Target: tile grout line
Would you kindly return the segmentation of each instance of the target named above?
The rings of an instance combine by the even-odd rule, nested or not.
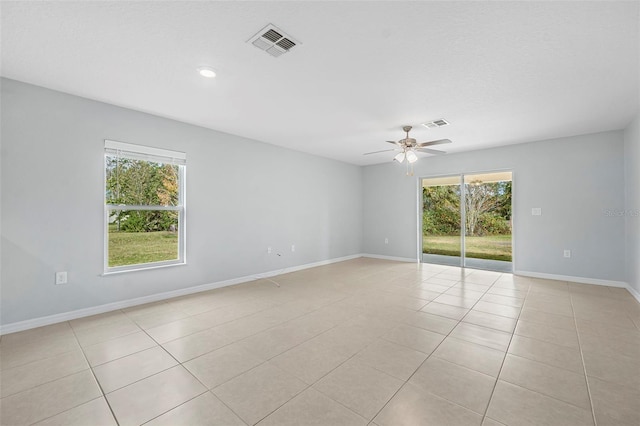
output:
[[[273,308],[279,307],[288,303],[294,303],[291,301],[278,304],[274,306],[259,310],[253,313],[234,319],[200,330],[160,343],[147,332],[147,330],[139,326],[134,320],[130,318],[140,329],[158,345],[164,347],[163,345],[174,341],[194,335],[198,333],[211,330],[224,337],[227,337],[225,335],[218,333],[214,330],[217,327],[228,323],[255,315]],[[291,318],[267,328],[254,333],[237,340],[232,341],[220,347],[204,353],[193,358],[194,359],[198,357],[215,351],[247,339],[261,333],[283,325],[287,323],[305,316],[339,302],[349,297],[347,294],[344,298],[322,305],[317,308],[299,315]],[[188,313],[188,318],[192,318],[196,315],[201,315],[200,314],[190,315]],[[207,312],[211,312],[219,308],[215,308]],[[226,305],[225,307],[233,306],[231,305]],[[260,297],[255,299],[258,300],[262,298]],[[168,324],[172,321],[162,325]]]
[[[334,402],[368,422],[367,425],[371,424],[380,411],[380,410],[373,416],[371,420],[369,420],[341,402],[336,400],[330,396],[326,394],[313,386],[325,377],[326,377],[339,368],[351,360],[355,357],[361,352],[375,343],[375,341],[381,338],[379,335],[378,337],[374,338],[372,342],[366,345],[361,349],[357,351],[342,362],[320,377],[311,384],[309,384],[303,389],[292,397],[255,423],[256,425],[274,413],[289,402],[304,392],[311,388],[315,391],[320,393],[329,399]],[[316,337],[338,327],[340,325],[336,325],[330,329],[315,336]],[[404,383],[400,387],[389,400],[390,401],[395,395],[404,385]],[[376,367],[369,367],[381,372],[395,378],[395,376],[392,376],[375,368]],[[295,346],[296,347],[301,345],[307,341],[305,341]],[[278,354],[267,361],[265,363],[278,356]],[[306,384],[308,384],[300,379],[296,377],[299,380]],[[364,314],[367,312],[363,312],[360,314]],[[384,334],[390,330],[386,330]],[[290,374],[294,377],[296,375]],[[339,301],[333,302],[338,303]],[[398,346],[403,346],[402,344]],[[275,367],[279,369],[276,365]],[[286,372],[284,373],[291,374]],[[431,302],[429,301],[427,304]],[[348,322],[349,320],[345,321]]]
[[[516,326],[512,332],[507,346],[504,355],[500,368],[496,376],[496,380],[493,387],[489,397],[487,405],[482,416],[482,422],[487,418],[487,414],[493,398],[497,385],[500,380],[500,376],[506,360],[507,356],[509,353],[508,351],[512,341],[515,334],[515,328],[517,327],[517,323],[519,319],[527,299],[531,290],[531,284],[528,284],[527,292],[523,300],[523,303],[519,310],[518,315],[516,319]]]
[[[140,423],[140,426],[144,425],[162,416],[167,413],[184,405],[200,397],[205,394],[210,392],[209,390],[205,390],[205,391],[181,403],[174,407],[173,407],[166,411],[161,413],[154,417],[145,421],[142,423]]]
[[[184,402],[157,416],[153,418],[159,417],[164,414],[206,393],[210,393],[226,407],[240,419],[244,422],[244,419],[230,407],[222,400],[216,396],[212,389],[211,389],[203,383],[189,370],[179,361],[170,353],[161,345],[163,344],[155,342],[176,361],[180,365],[204,387],[206,391],[189,400]],[[266,329],[245,337],[245,338],[229,343],[221,347],[208,352],[198,356],[202,356],[215,351],[239,342],[266,331],[302,317],[327,307],[338,303],[347,298],[351,297],[351,295],[347,295],[346,297],[340,299],[321,306],[313,310],[307,312],[299,316],[294,317],[281,323],[277,324],[272,327]],[[299,378],[292,374],[285,372],[286,374],[290,375],[306,385],[308,385],[302,389],[282,404],[277,407],[266,415],[253,424],[256,424],[263,420],[267,417],[272,414],[284,405],[305,391],[313,386],[313,384],[308,384]],[[254,370],[263,365],[269,362],[274,358],[280,355],[280,353],[268,359],[263,361],[259,364],[230,378],[224,382],[216,385],[218,387],[242,375]],[[291,350],[315,338],[332,330],[341,324],[337,324],[332,327],[304,341],[299,343],[283,352]],[[356,353],[342,363],[337,366],[336,368],[343,364],[357,354]],[[278,366],[272,365],[279,370],[283,371]],[[275,306],[280,306],[289,302],[286,302]],[[244,318],[255,314],[255,313],[246,316],[241,318]],[[199,357],[196,357],[186,361],[187,362]],[[352,412],[354,411],[345,406],[348,409]],[[148,337],[155,341],[151,336]],[[265,310],[255,312],[258,313]],[[216,326],[208,329],[208,331]],[[146,334],[146,330],[142,331]],[[153,420],[152,418],[146,422]],[[361,417],[360,415],[354,412],[357,415]],[[177,340],[179,338],[171,340]],[[335,368],[331,370],[332,372]],[[266,310],[270,308],[266,308]],[[196,333],[192,333],[191,335]]]
[[[316,380],[314,383],[310,384],[290,373],[285,371],[274,365],[273,367],[278,369],[295,378],[307,386],[303,388],[298,392],[286,401],[280,405],[253,424],[254,425],[259,423],[274,413],[282,407],[297,397],[304,392],[313,387],[313,385],[350,360],[357,355],[361,351],[358,351],[342,362],[325,374]],[[312,339],[328,332],[338,327],[341,324],[337,324],[329,329],[322,332],[311,338],[306,340],[283,352],[244,372],[234,376],[234,378],[244,374],[255,369],[260,366],[265,364],[281,354],[293,349],[307,342]],[[314,388],[314,390],[320,393],[335,402],[356,415],[366,420],[368,420],[362,416],[340,402],[335,400],[329,396],[318,390]],[[329,306],[335,303],[338,303],[345,299],[341,299],[324,306]],[[232,378],[223,383],[219,384],[219,386],[234,379]],[[353,318],[352,316],[347,322]],[[346,298],[353,296],[351,295]],[[365,346],[368,347],[369,345]],[[240,416],[237,417],[241,418]]]
[[[311,388],[316,391],[358,416],[366,420],[369,420],[364,417],[350,408],[346,406],[341,402],[336,400],[317,389],[313,387],[314,385],[340,367],[355,357],[360,352],[373,344],[379,337],[373,339],[375,340],[363,348],[356,352],[339,364],[310,384],[308,384],[303,380],[290,373],[286,372],[284,373],[288,374],[306,384],[307,386],[297,393],[291,398],[266,415],[254,424],[258,424],[292,400],[304,392]],[[338,327],[341,324],[339,324],[313,337],[314,338],[326,333]],[[310,339],[297,345],[288,350],[290,350],[303,344],[311,339]],[[280,354],[268,359],[265,363],[280,355]],[[354,318],[355,318],[358,314],[348,319],[347,322]],[[332,303],[337,303],[345,299],[340,300]],[[367,424],[371,423],[373,419],[367,422]],[[367,312],[362,312],[360,314],[364,314]],[[275,368],[281,369],[275,365]],[[353,295],[348,296],[352,297]],[[282,353],[288,352],[286,351]]]
[[[578,328],[577,319],[575,315],[574,303],[573,298],[573,294],[570,290],[570,301],[573,314],[574,326],[575,324],[579,351],[582,364],[583,372],[588,395],[590,404],[592,418],[595,426],[597,426],[597,422],[595,414],[595,409],[586,369],[580,334]]]
[[[457,323],[445,336],[437,346],[428,355],[426,359],[420,363],[420,364],[414,371],[400,387],[387,401],[375,414],[372,418],[371,422],[373,422],[376,418],[396,396],[409,382],[411,379],[424,364],[430,359],[433,354],[442,344],[450,335],[457,326],[461,323],[464,318],[478,302],[477,300],[468,311]],[[427,391],[428,393],[455,405],[459,406],[474,413],[474,411],[467,408],[453,401],[447,399],[440,396]],[[488,287],[484,294],[491,288],[500,277],[498,277],[493,283],[492,285]],[[461,281],[457,281],[455,284],[450,287],[452,289],[454,285]],[[434,301],[430,301],[426,306]],[[444,295],[444,292],[440,293]],[[447,316],[442,318],[448,318]]]
[[[138,330],[143,332],[147,336],[155,343],[154,347],[158,346],[178,363],[173,366],[126,385],[120,388],[119,389],[161,373],[178,365],[182,366],[192,376],[200,383],[201,383],[206,390],[190,399],[160,414],[152,419],[144,421],[145,423],[150,421],[167,413],[209,392],[235,415],[240,418],[234,411],[221,400],[215,396],[215,394],[196,377],[184,366],[185,363],[198,357],[191,358],[183,363],[179,361],[163,346],[166,344],[174,341],[178,339],[190,336],[202,331],[211,330],[218,326],[209,327],[184,336],[181,336],[164,343],[159,343],[148,334],[146,330],[141,328],[139,324],[129,316],[127,312],[125,312],[121,309],[116,310],[120,312],[137,326]],[[487,295],[496,284],[500,278],[496,278],[491,285],[485,289],[480,297],[455,324],[448,334],[435,347],[420,364],[409,378],[402,383],[399,388],[373,417],[373,418],[367,422],[372,425],[376,416],[378,416],[389,404],[411,379],[424,364],[428,360],[432,358],[437,358],[434,354],[446,339],[449,338],[454,329],[464,322],[465,318],[470,315],[474,308],[483,299],[481,298]],[[248,339],[253,336],[274,328],[281,326],[285,324],[294,323],[301,318],[328,307],[338,304],[342,301],[354,297],[358,297],[360,293],[343,293],[343,291],[339,289],[334,290],[344,295],[343,298],[329,302],[303,314],[289,319],[266,329],[245,337],[239,340],[228,343],[204,354],[198,355],[199,357],[223,348],[235,343]],[[573,323],[576,328],[576,332],[582,363],[582,370],[584,375],[590,402],[592,415],[594,423],[596,425],[595,408],[593,404],[593,400],[586,370],[586,366],[584,359],[583,347],[577,325],[577,318],[575,314],[575,305],[579,300],[573,296],[580,296],[582,293],[574,293],[569,287],[568,291],[573,315]],[[94,345],[90,345],[86,348],[81,345],[79,345],[78,336],[75,329],[71,326],[70,321],[65,321],[71,329],[76,342],[83,354],[85,362],[87,362],[88,366],[100,391],[101,395],[95,398],[65,410],[60,413],[55,414],[39,421],[45,420],[63,413],[73,410],[79,406],[95,400],[99,398],[104,398],[109,408],[116,423],[118,423],[118,421],[114,414],[110,404],[102,387],[95,374],[94,367],[100,366],[92,366],[88,361],[85,350]],[[382,336],[390,330],[386,330],[375,338],[369,343],[362,348],[361,348],[324,375],[317,380],[303,388],[302,390],[289,399],[258,421],[259,422],[270,416],[272,414],[293,399],[298,397],[301,393],[316,385],[322,379],[356,357],[363,351],[382,338]],[[234,378],[265,364],[271,361],[278,356],[304,344],[317,337],[329,332],[334,329],[342,325],[347,323],[352,319],[358,316],[360,314],[357,314],[345,321],[342,321],[328,329],[316,334],[309,338],[264,361],[248,370],[233,377]],[[506,356],[509,355],[508,350],[516,333],[515,327],[511,333],[509,341],[495,382],[493,388],[489,397],[489,401],[482,417],[483,420],[488,418],[486,414],[488,412],[492,399],[494,395],[498,380],[500,380],[500,375],[506,362]],[[515,318],[516,326],[520,320],[523,308],[526,306],[526,301],[531,299],[535,295],[534,289],[532,284],[529,284],[524,298],[522,299],[524,304],[519,307],[519,312],[517,318]],[[381,270],[377,272],[374,272],[368,276],[374,276],[379,273],[392,272],[401,272],[399,268],[385,268],[385,270]],[[475,413],[476,412],[467,408],[446,398],[433,394],[437,398],[447,401],[454,405],[464,408],[464,409]],[[385,322],[393,323],[394,325],[391,329],[397,327],[401,324],[411,325],[403,321],[389,320],[384,319]],[[397,294],[403,297],[419,300],[424,300],[418,297],[406,295],[398,289],[398,293],[390,292],[390,294]],[[325,396],[350,411],[356,414],[360,417],[362,416],[343,404],[327,395]],[[414,310],[412,307],[410,310],[417,313],[423,308],[432,303],[438,303],[433,300],[428,300],[421,308]],[[361,281],[363,278],[352,277],[344,281],[351,285],[356,281]],[[439,293],[439,295],[446,294],[457,285],[459,285],[460,281],[456,282],[446,290]],[[139,353],[150,348],[146,348],[136,352],[108,361],[109,362]],[[105,340],[106,341],[96,343],[96,345],[101,343],[108,342],[115,339],[128,336],[134,333],[128,333],[128,334]],[[522,386],[523,388],[547,397],[550,397],[557,400],[559,398],[552,397],[541,392],[531,390],[524,386]],[[239,318],[245,318],[258,313],[270,309],[266,308],[256,312]],[[290,303],[298,302],[303,296],[310,296],[306,293],[301,293],[299,298],[298,298]],[[60,354],[49,356],[43,359],[49,359],[53,357],[69,353],[72,351],[68,351]],[[479,327],[485,327],[492,330],[501,331],[501,330],[477,324],[473,324]],[[254,300],[267,300],[268,296],[262,296]],[[389,374],[375,367],[369,367],[375,370],[383,373],[389,375]],[[273,307],[281,306],[291,302],[284,302],[274,306]],[[432,278],[436,277],[443,272],[439,272],[429,277]],[[402,307],[402,305],[389,305],[388,308],[396,307]],[[405,274],[407,277],[416,271],[410,271]],[[532,338],[533,340],[550,343],[545,340],[543,340]],[[449,318],[444,316],[436,314],[430,314],[445,318]],[[196,315],[188,315],[187,318],[191,318]],[[313,388],[318,392],[325,395],[323,392]],[[64,377],[79,373],[78,372],[70,374]],[[406,346],[393,342],[402,347]],[[287,290],[291,293],[291,286]],[[2,343],[5,343],[6,339],[2,339]],[[404,286],[398,286],[400,290]],[[629,312],[625,312],[629,318]],[[294,378],[296,376],[287,372],[287,374],[291,374]],[[206,312],[214,311],[215,309],[210,310]],[[227,321],[231,322],[237,319]],[[75,347],[73,351],[78,350]],[[526,356],[522,358],[529,359]],[[570,402],[566,404],[573,405]],[[416,284],[415,288],[420,284]],[[507,298],[511,296],[503,296]],[[235,304],[225,306],[232,306],[236,304]],[[458,305],[450,305],[454,307]],[[279,369],[279,367],[275,366],[274,367]],[[407,316],[402,318],[407,318],[409,314]],[[540,362],[540,361],[533,360],[533,361]],[[51,382],[47,382],[43,384],[50,383]],[[420,282],[424,282],[421,279]],[[319,284],[323,284],[321,281]],[[219,308],[225,308],[223,306]],[[22,365],[28,365],[28,363]],[[583,407],[577,407],[583,409]],[[38,362],[39,360],[33,361]],[[315,295],[316,293],[311,294]]]
[[[154,417],[141,424],[145,424],[179,407],[184,405],[193,400],[207,393],[210,393],[236,416],[241,419],[241,417],[234,411],[223,401],[216,397],[211,390],[205,384],[201,382],[199,378],[194,375],[189,369],[184,366],[184,363],[181,362],[163,346],[154,339],[143,329],[143,332],[157,344],[166,353],[171,357],[177,362],[177,366],[181,366],[185,371],[199,383],[202,385],[205,391],[174,407],[173,407],[166,411],[161,413]],[[147,378],[163,372],[169,370],[167,369],[162,371],[155,374],[139,380],[137,381],[143,380]],[[188,360],[184,362],[191,361]],[[169,368],[174,368],[174,366]]]
[[[163,343],[157,342],[153,337],[148,334],[146,329],[144,329],[132,318],[123,310],[120,309],[116,312],[120,312],[131,321],[138,327],[139,331],[137,331],[120,336],[112,338],[99,342],[94,344],[99,344],[113,340],[118,338],[127,336],[138,332],[142,332],[150,338],[156,345],[158,347],[162,348],[162,350],[174,359],[177,363],[176,365],[167,368],[145,377],[144,377],[112,391],[112,392],[117,390],[122,389],[135,383],[137,383],[147,378],[152,377],[159,374],[164,372],[178,365],[182,366],[186,371],[200,383],[206,390],[200,394],[189,400],[190,401],[208,392],[211,392],[215,398],[215,394],[205,385],[196,377],[179,361],[170,353],[164,348]],[[95,374],[93,366],[89,363],[84,350],[85,349],[79,342],[76,334],[76,330],[71,326],[70,321],[66,321],[70,328],[79,347],[88,366],[88,368],[91,372],[98,387],[101,393],[101,397],[104,398],[111,413],[113,417],[117,424],[119,423],[108,400],[100,382]],[[274,326],[256,333],[234,342],[230,342],[230,343],[207,353],[209,353],[222,348],[241,341],[267,330],[280,326],[286,323],[290,322],[324,308],[333,304],[338,303],[346,298],[351,297],[348,295],[343,298],[329,303],[324,305],[322,305],[317,308],[300,315],[287,320],[281,323],[274,325]],[[125,358],[128,356],[136,354],[145,351],[143,350],[153,349],[151,348],[147,348],[109,361],[104,363],[100,364],[101,365],[107,364],[109,362],[115,361],[119,359]],[[229,379],[225,383],[231,380],[236,377],[237,377],[262,365],[270,361],[270,359],[264,361],[252,368]],[[339,325],[335,325],[327,330],[300,343],[294,347],[298,346],[315,337],[321,334],[325,333]],[[59,413],[57,413],[52,416],[47,417],[38,421],[41,421],[54,416],[70,410],[75,408],[85,403],[83,403],[76,406],[70,408]],[[242,418],[234,411],[223,401],[216,397],[224,405],[239,418]],[[171,341],[175,340],[195,334],[197,332],[182,336],[172,340]],[[270,309],[266,308],[256,312],[245,316],[245,317],[250,316],[265,310]],[[170,411],[173,409],[178,407],[176,405],[166,412]],[[154,418],[158,417],[166,413],[165,411]],[[279,304],[275,306],[278,306],[282,305],[288,302],[286,302]],[[208,328],[204,330],[199,330],[202,331],[208,330],[215,327]],[[177,405],[180,406],[189,401],[186,401],[181,404]],[[189,318],[194,316],[192,315],[188,315]],[[72,352],[73,351],[68,351],[64,353]],[[153,420],[154,419],[150,419],[146,422]],[[52,357],[48,357],[44,359],[48,359]],[[304,388],[303,391],[307,389],[308,388]],[[86,329],[92,328],[91,326]],[[164,343],[169,343],[169,341]],[[88,346],[93,346],[92,344]],[[63,377],[70,376],[68,375]],[[311,387],[312,385],[307,386]]]
[[[506,347],[501,365],[496,377],[491,393],[489,397],[487,405],[482,416],[482,423],[487,417],[487,413],[492,400],[495,389],[500,378],[500,374],[504,365],[504,363],[508,354],[508,350],[514,335],[516,327],[526,300],[531,288],[531,284],[528,283],[527,292],[523,300],[522,306],[520,306],[517,318],[515,317],[516,325],[511,333],[510,337],[509,342]],[[489,293],[488,292],[504,274],[503,272],[500,277],[497,278],[485,292],[483,296]],[[463,317],[459,322],[463,322],[464,318],[470,313],[473,308],[481,299],[469,309],[469,311]],[[494,315],[503,317],[502,315],[494,314]],[[508,295],[503,297],[509,297]],[[485,303],[491,303],[490,301]],[[511,273],[512,277],[514,275]]]
[[[13,369],[27,366],[34,363],[44,361],[56,357],[65,355],[71,353],[78,348],[73,348],[75,349],[66,350],[62,352],[44,356],[44,357],[40,358],[24,363],[20,364],[4,369],[0,369],[0,375],[4,371],[8,371]],[[81,347],[74,334],[74,338],[79,347]],[[27,344],[19,345],[20,346],[24,346]],[[62,323],[69,322],[66,321]],[[61,324],[60,322],[56,324]],[[45,382],[48,383],[50,382]]]
[[[585,410],[585,408],[544,393],[539,391],[530,389],[527,387],[520,384],[511,383],[511,382],[504,380],[506,382],[530,391],[545,397],[553,399],[564,403],[582,410]],[[511,354],[514,356],[529,360],[535,362],[540,363],[544,365],[548,365],[555,368],[560,368],[568,371],[577,374],[574,370],[568,370],[564,368],[554,366],[541,361],[529,358],[525,356]],[[527,338],[545,343],[550,344],[561,347],[565,347],[564,346],[553,343],[543,340],[532,338],[527,337]],[[591,395],[589,391],[590,404],[592,413],[594,417],[594,426],[595,424],[595,417],[593,413],[593,404],[591,400]],[[581,358],[583,362],[583,371],[586,382],[587,378],[586,371],[584,365],[584,360]],[[569,294],[571,302],[571,293],[569,287],[567,290]],[[579,345],[581,356],[582,358],[582,353],[581,346]],[[573,318],[574,320],[574,324],[576,323],[576,319],[574,314]],[[576,336],[577,334],[577,324],[576,327]],[[515,329],[512,336],[515,335]],[[573,303],[572,305],[572,313],[573,311]],[[588,387],[588,381],[587,383],[587,389]],[[529,294],[528,290],[527,297]],[[530,285],[529,290],[531,289]],[[525,302],[526,304],[526,297]]]
[[[138,351],[135,352],[98,365],[104,365],[110,362],[125,358],[131,355],[137,354],[146,350],[152,349],[155,347],[159,347],[178,363],[176,365],[169,367],[150,375],[134,381],[111,391],[111,393],[139,382],[150,377],[153,377],[179,365],[182,366],[180,362],[159,343],[148,334],[146,330],[141,327],[138,323],[127,315],[127,313],[122,310],[118,310],[121,312],[139,328],[141,332],[148,336],[156,345],[156,346]],[[107,405],[117,425],[119,425],[118,419],[114,412],[103,388],[95,373],[93,366],[89,362],[84,351],[84,347],[79,344],[87,363]],[[105,342],[136,333],[136,332],[106,340],[103,342]],[[203,387],[207,390],[191,399],[189,401],[209,391],[208,389],[203,383]],[[166,413],[165,411],[157,416],[144,422],[144,424]],[[189,374],[193,376],[189,370],[183,367]],[[70,326],[72,329],[75,336],[75,330]],[[102,341],[95,344],[103,343]],[[168,411],[177,407],[173,407]],[[183,404],[187,402],[186,400]]]
[[[152,340],[166,353],[177,362],[177,365],[168,368],[148,376],[126,385],[119,389],[129,386],[133,384],[167,371],[172,368],[178,366],[182,367],[185,371],[199,383],[202,385],[205,391],[176,406],[171,408],[144,422],[143,425],[187,403],[207,393],[211,393],[215,398],[215,396],[208,387],[203,383],[189,370],[163,346],[147,333],[147,330],[143,329],[136,323],[146,335]],[[216,397],[220,402],[239,418],[242,418],[234,411],[223,401]]]
[[[337,403],[345,408],[350,411],[366,420],[365,418],[340,402],[335,400],[329,396],[317,389],[313,388],[314,384],[338,368],[352,358],[355,354],[346,360],[342,363],[337,366],[312,384],[308,384],[302,380],[287,372],[285,373],[290,375],[305,384],[306,386],[286,401],[257,421],[254,425],[259,423],[268,417],[272,414],[307,390],[312,388],[326,397]],[[284,370],[282,370],[276,366],[273,367],[277,368],[284,372]]]
[[[203,383],[187,368],[165,348],[151,336],[147,332],[147,331],[141,328],[142,331],[152,340],[166,353],[178,363],[178,364],[143,378],[119,388],[122,389],[125,387],[162,373],[177,366],[181,367],[192,377],[199,383],[202,385],[205,391],[176,406],[171,408],[144,422],[143,425],[197,398],[206,393],[210,393],[219,401],[240,419],[243,419],[223,401],[216,397],[211,390]],[[184,362],[191,361],[188,360]]]
[[[313,388],[313,390],[320,393],[329,399],[351,412],[367,421],[369,425],[377,415],[379,411],[373,416],[371,420],[366,419],[366,418],[345,405],[341,402],[334,399],[320,390],[315,388],[314,385],[324,378],[355,357],[362,351],[372,345],[376,340],[382,338],[379,336],[374,338],[372,342],[366,345],[361,349],[357,351],[342,362],[320,377],[312,383],[308,384],[303,380],[290,373],[284,372],[294,377],[307,385],[306,387],[272,411],[259,420],[255,424],[259,423],[274,413],[289,402],[307,390]],[[341,324],[339,324],[313,337],[314,338],[326,333],[338,327]],[[289,349],[290,350],[303,344],[311,339],[310,339],[297,345]],[[277,355],[259,365],[261,365],[278,356]],[[345,299],[340,300],[332,303],[337,303]],[[254,370],[257,366],[247,371]],[[364,311],[359,314],[367,314]],[[355,316],[346,321],[347,322],[355,317]],[[279,367],[275,366],[273,367],[280,369]],[[241,375],[247,373],[245,372],[240,374]],[[391,400],[395,394],[396,393],[390,398]],[[352,294],[348,297],[354,296]],[[401,386],[398,391],[403,387]],[[391,377],[395,377],[390,375],[389,375]],[[376,369],[377,371],[381,370]]]
[[[76,329],[72,326],[71,327],[70,321],[65,321],[73,334],[75,342],[79,345],[78,346],[82,352],[84,358],[87,363],[89,371],[90,369],[92,374],[92,375],[98,386],[102,395],[107,403],[113,415],[113,411],[106,398],[106,395],[99,381],[98,381],[94,371],[94,366],[90,365],[92,364],[88,362],[87,356],[86,358],[85,348],[84,346],[79,344],[80,343],[78,339],[78,337],[76,333]],[[151,340],[155,342],[157,346],[160,346],[166,352],[168,352],[162,345],[161,343],[157,342],[148,334],[146,330],[139,326],[136,321],[129,316],[128,313],[121,309],[117,309],[119,310],[111,311],[112,312],[119,312],[122,314],[131,321],[137,325],[138,331],[130,333],[125,334],[125,335],[107,339],[102,342],[98,342],[94,344],[98,344],[110,341],[121,337],[125,337],[140,331],[144,333],[145,333],[145,335],[149,336]],[[274,326],[275,327],[296,319],[321,309],[325,307],[335,303],[339,303],[342,300],[351,296],[349,293],[342,298],[321,306],[311,311],[305,313],[297,317],[295,317]],[[67,351],[61,354],[56,354],[55,356],[61,355],[72,352],[73,351]],[[147,348],[140,351],[135,352],[134,355],[135,354],[151,348]],[[121,359],[132,354],[130,354],[125,356],[117,358],[117,359]],[[110,321],[109,323],[97,325],[95,327],[103,325],[110,324]],[[68,411],[76,407],[73,407],[68,410],[63,411],[63,412]],[[157,374],[161,373],[159,372],[147,377],[150,377],[156,374]],[[177,363],[181,365],[183,364],[176,360]],[[46,357],[43,359],[48,359],[52,357]],[[141,380],[143,379],[141,379],[132,383],[135,383]],[[168,303],[166,301],[162,303],[164,304]],[[89,329],[93,327],[91,327],[86,328]],[[40,360],[37,360],[33,362],[36,362]],[[300,344],[304,343],[305,342],[301,342]],[[168,354],[173,357],[170,353]],[[59,412],[55,415],[60,414]],[[250,315],[246,315],[248,316],[252,315],[251,313]],[[15,367],[19,367],[21,366],[17,366]],[[335,328],[335,325],[334,327],[331,328]],[[165,370],[162,371],[166,371],[166,368]],[[205,388],[207,388],[206,385]],[[265,331],[267,330],[262,330]],[[330,330],[325,330],[328,331]],[[251,336],[246,336],[249,337]],[[91,346],[93,345],[88,345]],[[76,350],[78,349],[73,349]],[[110,360],[113,361],[115,360]]]
[[[530,392],[535,393],[549,399],[551,399],[576,408],[582,410],[589,411],[585,408],[577,405],[571,402],[568,402],[562,399],[557,398],[557,397],[546,394],[538,390],[532,389],[526,386],[503,379],[501,379],[503,382],[525,389]],[[517,355],[513,354],[508,354],[515,357],[523,358]],[[538,362],[537,360],[533,362]],[[570,370],[565,370],[570,372]],[[573,374],[578,374],[577,372]],[[541,364],[548,365],[543,363]]]
[[[48,384],[71,376],[82,372],[89,369],[88,368],[81,370],[77,371],[46,381],[25,389],[4,396],[0,399],[3,399],[11,397]],[[24,364],[4,370],[0,371],[0,379],[2,375],[2,371],[9,371],[16,368],[22,368],[28,366],[33,363],[49,360],[58,357],[67,355],[75,351],[72,350],[41,359]]]
[[[77,338],[76,332],[71,325],[69,321],[68,322],[70,327],[81,349],[84,358],[94,379],[95,383],[96,383],[109,410],[113,418],[116,423],[116,426],[120,424],[110,403],[106,396],[105,392],[96,375],[92,365],[87,358],[83,347]],[[123,310],[118,310],[121,312]]]

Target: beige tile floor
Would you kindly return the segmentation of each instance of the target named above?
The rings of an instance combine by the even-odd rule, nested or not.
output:
[[[624,289],[519,277],[507,274],[432,265],[418,265],[363,258],[279,276],[272,281],[262,280],[2,336],[0,340],[0,424],[5,425],[297,425],[361,425],[384,426],[411,425],[640,425],[640,304]]]

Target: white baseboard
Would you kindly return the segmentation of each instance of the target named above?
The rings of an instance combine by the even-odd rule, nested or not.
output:
[[[116,310],[191,294],[224,287],[241,283],[311,268],[363,257],[363,254],[357,254],[292,267],[246,276],[201,285],[120,301],[105,304],[47,316],[1,325],[0,326],[0,335],[21,331],[62,322],[99,314]]]
[[[337,258],[335,258],[317,262],[285,268],[284,270],[277,270],[255,275],[250,277],[255,279],[258,278],[269,277],[302,270],[320,266],[322,266],[363,257],[364,255],[360,254],[356,254]]]
[[[631,287],[628,283],[619,281],[597,279],[582,277],[568,276],[525,271],[514,271],[514,275],[518,275],[536,278],[540,278],[553,280],[573,282],[585,284],[615,287],[627,289],[636,300],[640,303],[640,293],[635,288]]]
[[[310,263],[272,271],[220,281],[192,287],[109,303],[92,307],[12,323],[0,325],[0,335],[21,331],[98,314],[191,294],[251,281],[262,278],[266,278],[297,271],[363,257],[404,262],[417,263],[418,259],[388,256],[373,254],[362,253]],[[514,274],[531,277],[596,285],[600,285],[626,288],[640,303],[640,292],[623,282],[541,273],[525,271],[515,271]]]
[[[640,303],[640,292],[631,286],[632,285],[627,285],[626,288],[639,303]]]
[[[529,277],[547,279],[561,281],[566,281],[586,284],[615,287],[628,288],[627,283],[619,281],[597,279],[591,278],[571,276],[525,271],[514,271],[514,275],[519,275]]]
[[[396,261],[405,262],[418,263],[419,260],[415,258],[409,258],[399,257],[371,254],[364,253],[359,256],[362,257],[373,258],[378,259]]]

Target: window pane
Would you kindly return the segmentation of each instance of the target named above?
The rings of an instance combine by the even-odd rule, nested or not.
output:
[[[465,255],[466,259],[478,259],[508,262],[512,262],[512,223],[511,219],[512,191],[511,172],[499,172],[471,175],[465,175],[464,179],[465,207]],[[492,268],[500,266],[495,263],[466,262],[467,266]],[[511,265],[501,265],[510,271]]]
[[[179,237],[178,226],[180,213],[176,211],[155,210],[131,211],[120,210],[110,212],[108,224],[108,266],[113,267],[175,260],[179,260]]]
[[[461,254],[461,244],[460,235],[461,231],[460,210],[460,176],[455,176],[447,177],[424,179],[422,181],[423,200],[422,231],[423,262],[427,262],[454,265],[460,265]]]
[[[106,155],[106,179],[105,198],[107,204],[174,206],[179,205],[179,166],[142,160],[138,160]]]

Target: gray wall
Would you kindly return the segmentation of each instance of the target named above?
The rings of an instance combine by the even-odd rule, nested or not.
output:
[[[514,171],[514,270],[519,271],[618,281],[625,281],[625,218],[607,216],[607,211],[624,210],[624,153],[623,132],[615,131],[511,146],[422,159],[415,163],[415,177],[406,177],[404,165],[393,163],[364,167],[364,226],[363,249],[366,253],[409,258],[417,258],[418,236],[418,225],[417,221],[419,177],[510,169]],[[531,216],[532,207],[542,207],[542,216]],[[563,257],[564,248],[573,251],[569,260]],[[384,243],[385,236],[389,238],[389,244]]]
[[[625,149],[625,172],[626,194],[625,216],[626,222],[626,265],[627,281],[631,287],[640,293],[640,113],[626,130],[624,135]]]
[[[362,237],[362,168],[182,123],[9,80],[2,79],[1,224],[1,323],[5,324],[238,277],[360,253]],[[103,259],[103,139],[109,139],[187,152],[187,259],[188,265],[102,277]],[[68,285],[54,286],[54,271],[69,271]],[[266,255],[266,246],[273,246],[274,255]],[[296,245],[296,253],[290,251],[291,243]]]
[[[1,287],[0,324],[5,324],[239,277],[361,253],[416,259],[418,243],[418,177],[510,169],[514,171],[515,270],[629,282],[639,290],[639,217],[631,215],[611,215],[606,212],[634,211],[640,208],[640,153],[639,118],[624,132],[609,132],[422,159],[416,165],[415,177],[406,177],[402,165],[390,163],[362,168],[13,81],[2,78],[1,177]],[[110,139],[187,152],[187,265],[103,277],[103,139]],[[69,285],[54,286],[54,271],[69,271]],[[531,217],[531,207],[542,207],[543,216]],[[572,259],[562,258],[564,248],[572,249]],[[265,254],[267,245],[282,257]],[[289,252],[291,243],[296,245],[296,253]]]

